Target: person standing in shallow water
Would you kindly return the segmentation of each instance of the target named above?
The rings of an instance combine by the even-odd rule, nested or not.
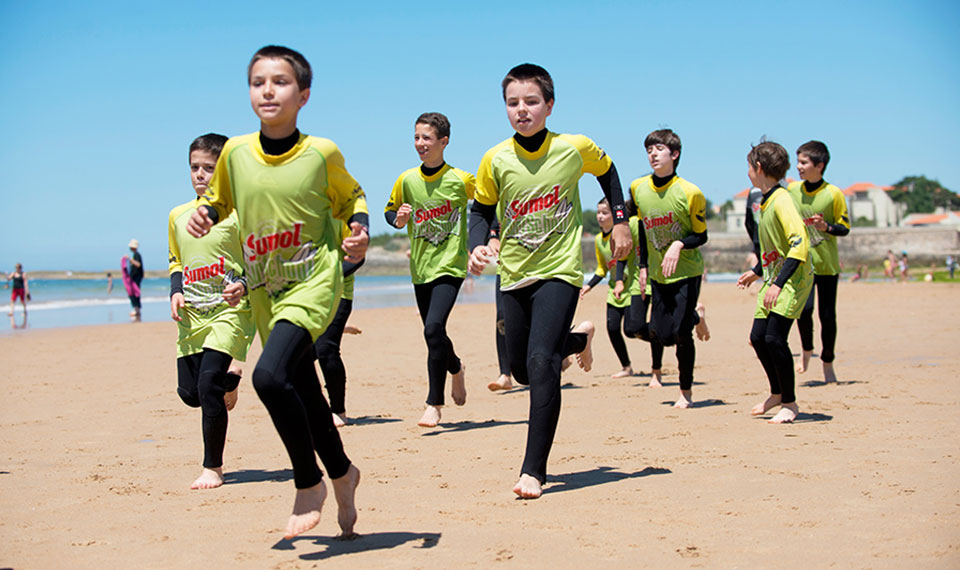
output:
[[[19,299],[22,306],[23,314],[27,315],[27,301],[30,300],[29,285],[29,280],[26,273],[23,270],[21,263],[16,263],[14,272],[10,273],[7,277],[7,281],[11,283],[10,310],[8,316],[14,316],[15,301]]]
[[[131,239],[128,245],[131,252],[131,256],[124,256],[123,260],[129,274],[129,279],[134,286],[128,291],[128,296],[130,300],[132,308],[130,315],[134,320],[140,320],[141,316],[141,284],[144,274],[143,263],[142,258],[138,250],[139,244],[138,239]]]

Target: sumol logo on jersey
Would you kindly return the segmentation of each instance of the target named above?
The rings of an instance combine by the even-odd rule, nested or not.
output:
[[[656,250],[661,251],[665,250],[672,242],[682,238],[682,226],[679,220],[675,216],[673,210],[662,215],[659,211],[655,211],[642,218],[647,238]]]
[[[435,246],[439,245],[445,241],[452,235],[459,235],[461,214],[460,209],[454,206],[450,200],[442,202],[428,202],[424,204],[424,208],[418,208],[414,213],[413,239],[422,239]]]
[[[503,236],[505,240],[514,240],[530,251],[534,251],[547,241],[552,234],[564,234],[571,224],[572,203],[566,198],[560,199],[561,185],[556,185],[544,194],[526,199],[513,201],[504,209],[504,219]]]
[[[225,275],[225,258],[221,255],[218,261],[208,265],[197,267],[184,266],[183,271],[183,285],[188,285],[192,283],[205,280],[218,275]]]
[[[296,222],[292,230],[278,231],[258,238],[255,233],[250,233],[244,243],[244,252],[248,261],[253,262],[259,257],[281,248],[286,248],[292,246],[301,246],[300,235],[303,224],[302,222]]]
[[[305,281],[313,269],[317,248],[312,241],[302,243],[301,238],[302,222],[296,222],[291,229],[278,230],[272,220],[261,224],[261,236],[251,232],[243,242],[244,256],[246,260],[247,276],[247,285],[250,290],[265,287],[267,292],[272,296],[282,293],[295,283]],[[290,247],[298,248],[287,261],[280,255],[268,255],[273,252]]]

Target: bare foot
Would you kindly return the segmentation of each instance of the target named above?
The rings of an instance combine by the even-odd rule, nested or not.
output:
[[[681,390],[680,396],[674,404],[673,407],[675,408],[686,409],[692,407],[693,403],[692,398],[692,390]]]
[[[581,352],[575,355],[576,360],[579,366],[587,373],[591,370],[593,361],[592,346],[592,339],[595,332],[594,324],[590,321],[583,321],[574,328],[571,332],[586,333],[587,337],[587,341],[585,349]]]
[[[662,369],[651,369],[651,379],[648,385],[650,387],[655,387],[657,388],[662,387]]]
[[[465,404],[467,395],[465,384],[465,366],[461,363],[460,371],[452,375],[451,396],[456,405],[461,406]]]
[[[345,325],[343,333],[348,334],[357,335],[362,334],[362,330],[360,328],[350,325]]]
[[[224,403],[227,410],[230,411],[234,409],[238,401],[239,388],[236,388],[232,391],[224,394]]]
[[[335,427],[340,428],[346,426],[347,422],[347,418],[345,414],[332,413],[332,417],[333,423]]]
[[[620,378],[629,377],[634,375],[634,371],[632,370],[632,366],[628,365],[619,371],[611,375],[612,378]]]
[[[799,409],[797,404],[795,402],[788,404],[783,404],[780,411],[772,418],[767,423],[780,424],[792,423],[797,417],[799,413]]]
[[[424,414],[418,422],[418,425],[422,427],[436,427],[438,424],[441,417],[440,407],[438,406],[427,405]]]
[[[288,521],[284,535],[284,539],[290,539],[311,529],[319,523],[322,507],[328,492],[322,479],[317,485],[304,489],[297,489],[293,512]]]
[[[360,480],[360,471],[352,463],[346,474],[339,478],[331,480],[335,496],[338,506],[338,523],[341,529],[340,538],[350,538],[354,533],[353,529],[357,519],[357,511],[355,505],[355,492]]]
[[[710,340],[710,334],[705,317],[705,306],[701,303],[697,303],[696,311],[699,316],[699,321],[695,326],[695,331],[698,339],[704,342]]]
[[[800,358],[800,362],[797,364],[796,371],[801,374],[805,373],[808,368],[810,360],[812,356],[812,351],[803,350]]]
[[[223,484],[222,467],[211,469],[203,468],[201,475],[191,484],[190,489],[192,490],[205,489],[210,489],[219,487]]]
[[[496,381],[491,382],[488,384],[488,388],[490,391],[509,390],[513,388],[513,386],[510,375],[501,374]]]
[[[521,474],[520,478],[513,489],[514,493],[523,499],[538,499],[542,494],[542,486],[539,480],[527,474]]]
[[[572,365],[573,361],[573,357],[571,356],[567,356],[562,360],[561,367],[561,372],[565,371],[568,368]]]
[[[764,402],[756,405],[751,410],[751,415],[756,416],[762,415],[764,414],[781,403],[781,395],[777,394],[771,394]]]
[[[832,362],[824,362],[822,363],[824,378],[826,383],[837,383],[838,381],[834,369]]]

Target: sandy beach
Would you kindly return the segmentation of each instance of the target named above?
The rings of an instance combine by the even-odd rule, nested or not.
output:
[[[588,374],[574,368],[564,375],[563,408],[543,498],[520,502],[511,492],[522,459],[528,399],[525,389],[493,394],[485,386],[496,377],[493,304],[456,306],[449,332],[467,368],[468,404],[446,407],[439,428],[417,427],[426,394],[425,349],[419,317],[409,307],[356,311],[350,321],[365,332],[344,339],[348,415],[355,420],[341,431],[348,453],[360,471],[358,539],[340,542],[332,495],[318,527],[291,541],[281,539],[294,491],[288,458],[248,378],[260,350],[257,340],[246,365],[238,405],[230,417],[223,488],[190,492],[201,462],[200,411],[185,407],[175,394],[175,323],[146,323],[22,331],[0,339],[3,397],[0,419],[0,568],[313,568],[329,563],[357,568],[550,567],[756,568],[782,565],[818,568],[960,568],[960,353],[960,286],[953,284],[841,283],[839,293],[838,385],[822,385],[818,360],[797,380],[801,419],[794,425],[774,426],[748,412],[768,392],[764,374],[747,340],[757,289],[744,293],[731,284],[706,283],[702,294],[713,339],[698,344],[694,410],[674,410],[678,382],[673,348],[665,352],[665,388],[646,388],[650,376],[610,379],[619,366],[603,328],[605,289],[589,294],[576,315],[597,322],[594,369]],[[633,340],[627,343],[635,369],[649,373],[649,345]],[[790,348],[800,351],[794,326]]]

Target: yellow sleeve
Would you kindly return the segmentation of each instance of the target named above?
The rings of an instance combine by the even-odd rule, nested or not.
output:
[[[400,206],[404,203],[403,196],[403,183],[408,171],[406,171],[398,177],[393,186],[388,202],[384,208],[384,212],[391,211],[398,211]]]
[[[850,229],[851,225],[847,211],[847,207],[846,200],[842,192],[837,188],[832,188],[833,196],[833,211],[835,223]]]
[[[238,146],[234,139],[230,139],[224,146],[216,165],[214,173],[204,195],[200,197],[197,206],[205,205],[213,207],[218,215],[218,221],[225,220],[235,208],[228,165],[230,153]]]
[[[805,225],[789,195],[784,195],[773,204],[777,218],[789,245],[789,249],[786,256],[798,259],[805,263],[808,257],[809,243]]]
[[[168,252],[169,274],[183,271],[181,257],[176,237],[175,220],[181,209],[180,207],[174,209],[169,213],[168,220]]]
[[[706,213],[705,215],[706,203],[705,196],[699,188],[692,184],[685,184],[684,189],[687,196],[688,206],[693,233],[702,233],[706,231]]]
[[[576,147],[583,161],[582,172],[592,174],[595,176],[601,176],[609,170],[612,162],[608,155],[589,138],[582,135],[560,135],[563,139],[568,141]]]
[[[595,274],[601,277],[606,277],[606,260],[602,255],[599,247],[600,241],[602,238],[602,233],[597,233],[595,241],[595,255],[597,262],[597,267],[595,271]]]
[[[466,195],[469,200],[473,200],[476,193],[476,179],[472,174],[458,169],[454,169],[455,172],[463,182]]]
[[[346,169],[344,159],[339,149],[331,140],[314,138],[312,142],[325,158],[327,171],[327,195],[330,200],[332,216],[347,223],[354,214],[368,212],[364,191],[360,185],[350,174]]]
[[[637,189],[641,182],[642,178],[638,178],[631,182],[630,187],[630,197],[633,201],[637,209],[637,215],[638,219],[642,217],[643,213],[640,207],[640,203],[637,199]]]
[[[492,169],[492,160],[494,156],[499,150],[501,145],[498,145],[491,149],[484,155],[477,172],[476,179],[475,200],[484,205],[496,205],[499,200],[499,187],[497,181],[494,179]]]

